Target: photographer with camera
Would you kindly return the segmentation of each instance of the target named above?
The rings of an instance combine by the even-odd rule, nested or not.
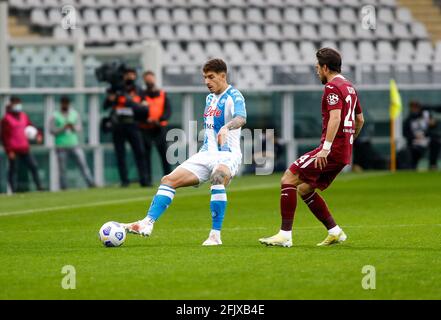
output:
[[[137,122],[138,119],[145,119],[148,115],[148,109],[146,105],[142,105],[142,90],[136,84],[137,73],[135,69],[127,68],[123,65],[116,66],[114,65],[105,65],[97,70],[97,79],[108,82],[112,85],[107,91],[107,95],[103,105],[104,109],[111,109],[110,120],[107,124],[108,129],[110,125],[119,173],[122,187],[127,187],[130,183],[127,170],[125,150],[125,141],[129,142],[134,154],[139,176],[139,181],[142,186],[147,186],[146,170],[145,163],[145,154]]]

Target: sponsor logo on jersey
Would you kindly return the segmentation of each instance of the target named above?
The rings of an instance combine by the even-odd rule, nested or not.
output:
[[[205,112],[204,115],[204,117],[219,117],[221,114],[222,113],[221,110],[211,106],[209,106]]]
[[[330,93],[329,95],[328,93],[327,100],[328,104],[332,106],[332,105],[336,105],[338,103],[339,99],[338,95],[334,93]]]

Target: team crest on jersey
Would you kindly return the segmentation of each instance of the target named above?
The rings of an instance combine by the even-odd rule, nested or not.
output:
[[[336,105],[338,103],[339,99],[338,95],[334,93],[329,93],[327,97],[327,101],[329,105]]]

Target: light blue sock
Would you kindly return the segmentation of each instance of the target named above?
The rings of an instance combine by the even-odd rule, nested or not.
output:
[[[175,189],[163,184],[162,183],[159,187],[157,192],[153,199],[146,218],[152,219],[156,221],[165,211],[173,200],[175,193]]]
[[[220,184],[221,185],[215,185],[211,186],[211,198],[210,207],[212,215],[212,230],[221,230],[226,208],[227,202],[227,197],[224,185]]]

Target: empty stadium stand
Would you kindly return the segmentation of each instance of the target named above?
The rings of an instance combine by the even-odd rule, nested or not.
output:
[[[345,64],[344,72],[350,77],[355,78],[364,83],[387,83],[392,76],[400,83],[430,83],[441,77],[441,42],[433,43],[425,25],[414,18],[410,8],[400,6],[397,0],[211,0],[10,0],[10,10],[14,15],[28,18],[29,26],[33,32],[61,39],[83,37],[87,46],[106,46],[129,47],[145,39],[159,39],[163,47],[164,84],[175,85],[201,84],[199,76],[187,77],[178,75],[198,74],[202,63],[210,57],[221,57],[226,59],[232,67],[233,81],[242,88],[260,88],[270,84],[315,84],[317,80],[313,73],[314,55],[316,48],[323,46],[337,47],[342,53]],[[73,65],[72,54],[64,47],[35,49],[31,47],[11,51],[13,86],[28,86],[27,73],[30,67],[36,68],[43,74],[54,73],[59,77],[52,79],[51,86],[70,86],[74,84],[68,75]],[[363,5],[373,5],[376,9],[376,28],[372,30],[363,29],[359,11]],[[71,3],[76,9],[76,29],[63,30],[60,23],[62,18],[61,7]],[[90,57],[86,64],[92,66],[99,64]],[[36,81],[36,85],[49,83]],[[189,79],[194,79],[194,83],[189,83]]]

